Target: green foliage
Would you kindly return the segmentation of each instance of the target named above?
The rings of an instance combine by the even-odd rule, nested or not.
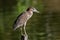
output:
[[[25,0],[25,1],[24,0],[18,0],[16,1],[17,0],[13,1],[11,0],[11,1],[9,0],[9,1],[6,0],[6,1],[5,0],[3,5],[4,7],[1,8],[3,9],[2,13],[1,13],[1,18],[0,18],[1,20],[0,20],[1,22],[0,22],[0,40],[19,40],[20,37],[20,30],[18,29],[16,31],[13,31],[13,24],[18,15],[22,12],[25,11],[27,9],[27,7],[31,5],[31,6],[35,6],[38,10],[42,10],[43,8],[41,5],[39,6],[39,4],[37,3],[36,5],[33,3],[34,1],[31,0],[31,1],[30,0]],[[28,33],[29,37],[30,40],[37,40],[37,39],[40,40],[40,36],[45,36],[45,33],[43,32],[40,33],[40,28],[41,28],[41,31],[43,30],[44,31],[44,28],[43,27],[40,27],[41,25],[40,23],[41,20],[40,20],[41,17],[40,17],[40,14],[38,14],[36,15],[35,13],[34,16],[28,21],[28,23],[27,23],[27,27],[26,27],[27,33]],[[11,4],[11,1],[12,1],[12,3],[14,3],[14,4]],[[38,4],[38,7],[36,6]],[[38,2],[37,0],[36,0]],[[41,11],[41,12],[43,12]],[[9,2],[10,1],[10,2]],[[35,34],[36,33],[36,34]]]
[[[48,40],[48,39],[52,39],[53,40],[56,37],[57,38],[60,35],[59,32],[57,33],[57,31],[59,31],[60,29],[59,29],[60,28],[60,12],[51,12],[48,10],[46,11],[44,10],[46,8],[44,7],[43,0],[5,0],[5,1],[0,0],[0,40],[19,40],[20,39],[20,30],[18,29],[16,31],[13,31],[13,24],[18,15],[27,9],[27,7],[31,6],[36,7],[36,9],[40,11],[40,13],[38,14],[36,12],[30,20],[29,19],[27,23],[26,29],[29,36],[29,40]],[[48,36],[48,34],[52,35],[52,36]],[[54,33],[56,31],[56,34]],[[56,35],[58,36],[56,37]],[[47,27],[50,27],[50,28]],[[50,29],[50,28],[52,28]],[[49,1],[50,2],[50,1]],[[52,11],[52,10],[51,10]],[[59,39],[60,40],[60,39]]]

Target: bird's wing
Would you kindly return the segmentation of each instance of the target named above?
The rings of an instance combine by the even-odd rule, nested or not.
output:
[[[24,13],[20,14],[15,21],[13,27],[15,29],[18,27],[23,26],[23,25],[27,20],[27,15],[25,11]]]

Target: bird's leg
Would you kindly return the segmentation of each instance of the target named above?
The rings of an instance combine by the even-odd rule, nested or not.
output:
[[[27,34],[26,31],[25,26],[26,28],[26,21],[24,24],[24,33]]]
[[[21,35],[23,35],[23,31],[21,26],[20,31],[21,29]]]

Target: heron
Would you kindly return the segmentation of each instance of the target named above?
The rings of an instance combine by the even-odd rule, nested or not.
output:
[[[27,21],[31,18],[34,12],[39,13],[39,11],[33,7],[28,7],[26,11],[22,12],[17,18],[14,23],[13,28],[15,30],[19,28],[21,29],[21,33],[22,33],[22,29],[24,29],[24,33],[27,34],[26,31],[26,29],[25,29]]]

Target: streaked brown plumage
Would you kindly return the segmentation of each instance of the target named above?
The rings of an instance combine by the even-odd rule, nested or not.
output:
[[[13,26],[14,27],[14,31],[15,30],[20,27],[21,29],[23,26],[25,31],[25,27],[28,20],[32,17],[33,13],[33,12],[37,12],[38,14],[38,12],[35,8],[31,7],[30,6],[27,10],[17,17],[17,18]],[[25,32],[26,34],[26,31]]]

